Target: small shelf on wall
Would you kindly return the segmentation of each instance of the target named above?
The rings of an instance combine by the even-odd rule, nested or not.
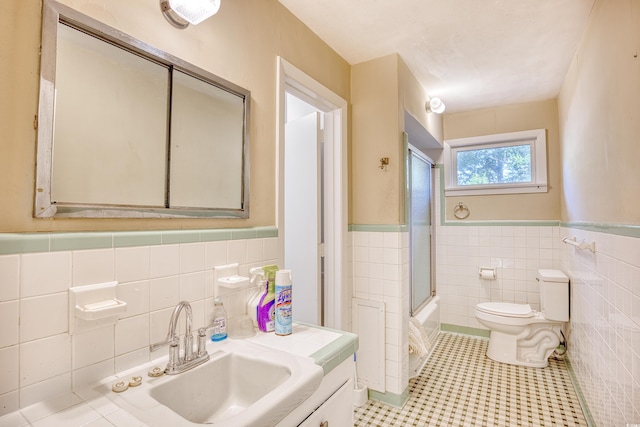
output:
[[[112,299],[84,305],[85,306],[75,306],[75,317],[85,320],[96,320],[101,319],[125,312],[127,303],[116,299]]]
[[[127,307],[127,303],[116,298],[117,281],[113,281],[98,284],[73,287],[69,289],[69,334],[81,332],[117,323],[120,314],[126,312]]]

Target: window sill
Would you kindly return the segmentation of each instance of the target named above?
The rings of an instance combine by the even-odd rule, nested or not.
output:
[[[445,188],[445,197],[458,196],[488,195],[507,194],[516,194],[539,193],[547,192],[549,187],[545,184],[527,184],[529,185],[507,186],[502,186],[498,185],[489,187],[485,185],[480,187],[474,186],[476,187],[454,188]]]

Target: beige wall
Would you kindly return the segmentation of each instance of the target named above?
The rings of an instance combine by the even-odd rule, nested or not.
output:
[[[415,118],[438,140],[442,142],[442,115],[426,114],[425,103],[428,98],[427,94],[398,54],[386,56],[352,66],[351,97],[352,107],[351,182],[350,224],[404,225],[405,157],[402,132],[405,128],[405,110]],[[380,169],[380,159],[384,157],[389,157],[389,164],[385,170]]]
[[[351,89],[352,113],[351,178],[351,210],[350,224],[401,224],[401,181],[403,170],[403,163],[401,157],[401,149],[398,90],[398,56],[394,54],[352,66],[352,84]],[[387,157],[391,160],[385,171],[379,168],[382,157]]]
[[[412,116],[441,144],[444,138],[443,131],[443,117],[441,114],[427,113],[426,108],[426,101],[430,99],[427,93],[415,77],[403,60],[399,57],[400,106],[401,104],[400,118],[401,128],[405,130],[404,121],[404,112],[401,110],[405,110]]]
[[[640,224],[640,202],[638,186],[640,182],[640,29],[640,2],[636,0],[598,0],[593,9],[588,26],[570,68],[558,99],[562,145],[563,196],[562,209],[562,219],[566,221],[581,221],[603,223]]]
[[[555,100],[541,101],[453,114],[444,114],[444,140],[545,128],[547,131],[547,153],[548,163],[547,168],[549,189],[547,193],[517,194],[475,196],[455,196],[446,198],[446,219],[457,221],[453,215],[453,208],[461,201],[471,210],[468,220],[558,220],[560,216],[560,197],[561,191],[559,135],[557,105]],[[435,161],[442,162],[441,158]]]
[[[276,0],[223,0],[220,12],[209,20],[185,30],[176,30],[160,14],[157,0],[63,0],[66,4],[90,16],[250,90],[252,94],[250,133],[251,143],[251,217],[246,220],[185,219],[159,220],[86,220],[76,219],[36,220],[32,218],[34,191],[36,133],[33,127],[33,118],[37,111],[41,7],[40,0],[14,0],[3,3],[4,11],[0,18],[0,55],[3,65],[0,69],[0,175],[2,202],[0,206],[0,232],[87,230],[179,229],[265,226],[275,224],[276,168],[276,59],[279,55],[345,99],[350,98],[350,66]]]

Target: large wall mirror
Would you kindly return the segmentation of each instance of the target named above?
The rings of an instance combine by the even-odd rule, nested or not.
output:
[[[240,87],[126,35],[55,1],[44,1],[35,208],[34,216],[43,218],[50,217],[112,218],[119,217],[249,217],[249,142],[248,133],[250,92]]]

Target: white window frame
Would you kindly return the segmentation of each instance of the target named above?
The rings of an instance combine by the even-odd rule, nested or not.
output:
[[[532,130],[465,138],[446,140],[444,144],[445,180],[445,196],[504,194],[547,192],[546,129]],[[531,144],[531,173],[532,181],[520,183],[467,185],[457,185],[457,152],[487,148],[495,148],[524,145]]]

